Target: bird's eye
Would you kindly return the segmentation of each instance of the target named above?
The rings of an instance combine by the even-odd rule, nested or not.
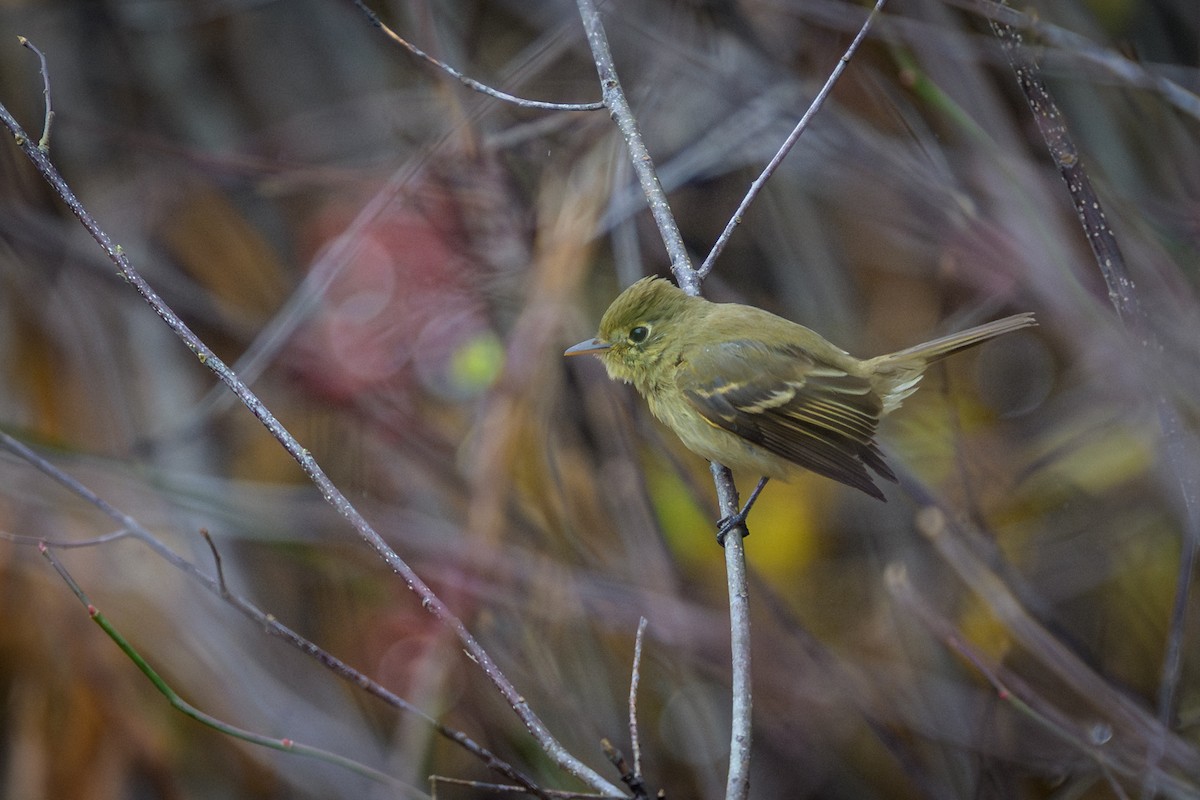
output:
[[[650,331],[648,327],[639,325],[631,329],[629,333],[629,340],[635,344],[639,344],[643,342],[648,338]]]

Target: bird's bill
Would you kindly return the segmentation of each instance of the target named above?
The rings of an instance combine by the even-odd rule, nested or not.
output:
[[[591,353],[598,353],[607,350],[611,347],[611,343],[598,338],[594,338],[580,342],[568,348],[564,352],[564,356],[573,356]]]

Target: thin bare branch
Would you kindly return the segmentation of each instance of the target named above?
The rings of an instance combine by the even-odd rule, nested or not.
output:
[[[208,546],[213,557],[219,591],[220,595],[224,598],[228,597],[229,593],[228,587],[225,578],[221,554],[209,532],[207,529],[202,528],[200,531],[201,535]]]
[[[640,682],[640,668],[642,657],[644,635],[649,621],[644,617],[640,617],[636,634],[629,697],[629,718],[630,740],[633,757],[633,770],[635,775],[641,777],[641,752],[637,716],[637,695]]]
[[[419,599],[422,607],[455,634],[468,655],[497,689],[547,755],[560,767],[598,791],[619,793],[619,789],[567,751],[530,707],[525,699],[462,622],[419,576],[386,542],[326,474],[307,449],[302,446],[249,387],[175,313],[132,265],[122,248],[113,242],[75,195],[46,154],[30,143],[26,134],[5,106],[0,103],[0,121],[13,135],[18,145],[45,180],[79,220],[126,280],[172,331],[219,380],[227,386],[296,461],[327,502],[352,525],[359,535],[405,583]]]
[[[700,282],[673,214],[634,115],[619,80],[600,15],[593,0],[577,0],[586,36],[597,68],[604,104],[609,109],[616,124],[626,142],[632,164],[671,261],[671,268],[681,289],[693,295],[700,295]]]
[[[848,63],[861,44],[886,1],[877,0],[857,34],[800,120],[762,172],[755,180],[718,238],[698,271],[701,280],[710,273],[717,259],[723,251],[737,226],[741,223],[745,213],[798,140],[835,86]]]
[[[52,107],[50,82],[46,57],[41,50],[24,36],[19,36],[18,39],[21,45],[33,52],[39,60],[39,71],[43,80],[43,90],[45,109],[43,132],[38,144],[38,149],[45,153],[49,152],[50,137],[54,114]]]
[[[443,724],[357,670],[285,626],[274,616],[263,611],[245,598],[229,591],[218,568],[218,579],[213,578],[166,546],[134,518],[109,503],[85,485],[6,433],[0,432],[0,445],[90,504],[124,527],[115,533],[90,539],[65,542],[35,537],[6,534],[3,538],[17,543],[59,549],[96,546],[123,537],[131,537],[147,546],[168,564],[184,573],[270,634],[285,641],[337,675],[396,709],[412,714],[426,722],[440,735],[454,742],[476,757],[491,770],[526,787],[528,793],[541,797],[547,792],[510,764],[475,742],[464,733]],[[219,564],[219,554],[213,546],[214,554]]]
[[[742,800],[749,796],[750,767],[752,747],[752,695],[750,610],[744,540],[748,532],[741,526],[732,530],[724,538],[724,550],[730,597],[732,676],[732,716],[729,771],[727,777],[726,800]],[[714,463],[711,468],[715,478],[720,486],[720,470],[729,471]],[[740,506],[735,489],[730,503],[735,512]],[[722,498],[722,510],[726,505],[726,498]]]
[[[694,267],[627,98],[620,83],[600,15],[593,0],[576,0],[597,70],[604,101],[626,142],[632,164],[671,261],[671,268],[680,287],[690,295],[700,295],[701,278]],[[744,800],[749,794],[749,762],[751,749],[752,711],[750,668],[751,661],[748,594],[743,539],[749,532],[743,522],[725,537],[726,572],[730,603],[732,681],[733,685],[730,768],[727,781],[727,800]],[[739,510],[738,494],[730,469],[713,461],[711,467],[722,517],[733,517]]]
[[[530,794],[527,788],[520,786],[499,784],[433,775],[429,778],[435,789],[434,797],[436,798],[436,786],[441,783],[458,786],[462,786],[489,792],[516,794]],[[575,792],[556,790],[545,790],[545,795],[554,800],[624,800],[625,795],[611,795],[595,793]]]
[[[590,111],[601,110],[606,106],[603,102],[581,103],[576,104],[539,101],[515,96],[496,89],[469,77],[447,64],[428,54],[402,37],[381,21],[375,13],[361,0],[354,0],[355,4],[367,17],[370,23],[381,30],[387,37],[407,50],[412,54],[444,72],[476,92],[525,108],[556,111]]]

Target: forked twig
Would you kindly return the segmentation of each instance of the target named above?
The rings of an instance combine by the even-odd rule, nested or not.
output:
[[[691,295],[700,295],[700,278],[693,265],[629,103],[621,87],[600,15],[593,0],[576,0],[585,32],[595,62],[604,100],[626,142],[632,164],[671,261],[671,268],[680,287]],[[749,794],[749,764],[752,738],[750,680],[750,623],[743,537],[748,533],[744,522],[725,537],[726,574],[729,592],[733,683],[733,710],[731,728],[731,755],[727,786],[727,800],[741,800]],[[730,470],[714,461],[711,467],[722,517],[731,517],[740,510],[738,494]]]
[[[745,210],[795,143],[821,105],[863,39],[885,1],[878,0],[858,34],[805,115],[739,206],[702,267],[698,271],[693,265],[631,108],[619,80],[600,16],[593,0],[576,0],[601,84],[602,96],[626,142],[632,164],[671,261],[671,268],[680,287],[690,295],[700,295],[700,282],[709,273]],[[730,603],[732,682],[732,711],[730,763],[726,789],[726,800],[740,800],[748,796],[752,730],[751,640],[748,589],[743,538],[748,533],[744,524],[732,531],[738,535],[725,537],[724,548]],[[738,494],[730,470],[714,461],[711,466],[722,516],[734,516],[740,509]]]

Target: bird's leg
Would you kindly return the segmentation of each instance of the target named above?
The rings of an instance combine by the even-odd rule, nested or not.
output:
[[[743,525],[753,505],[768,481],[768,477],[764,476],[760,480],[744,505],[741,510],[734,514],[723,518],[718,521],[717,541],[723,548],[726,535],[735,528]]]

